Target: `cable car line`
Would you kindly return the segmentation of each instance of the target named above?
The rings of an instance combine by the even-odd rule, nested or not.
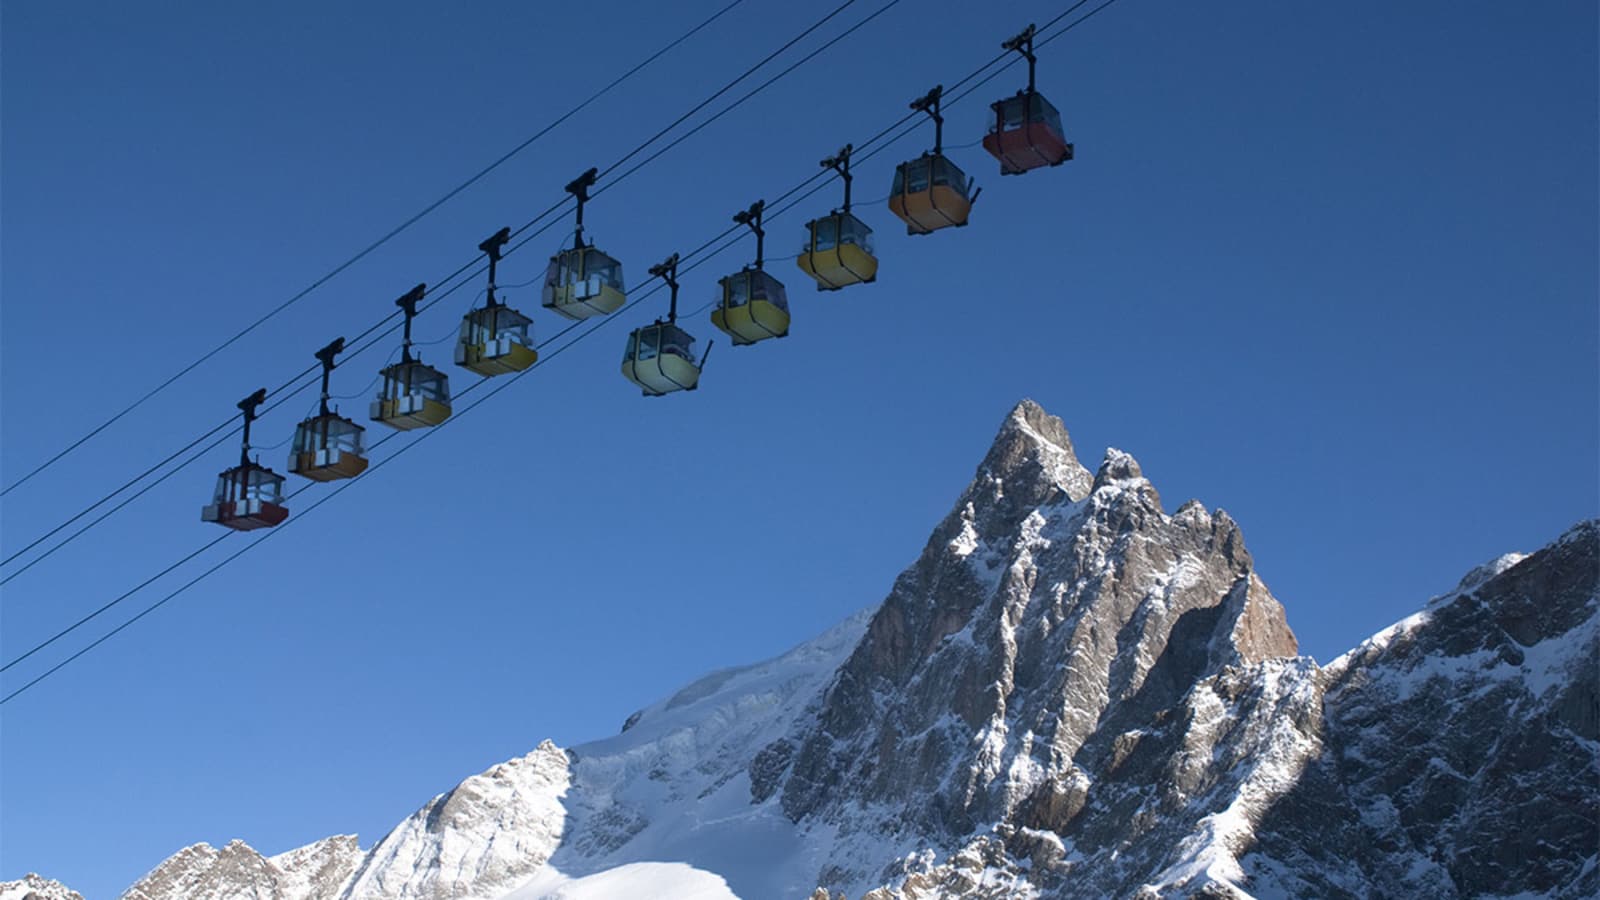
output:
[[[801,65],[807,62],[897,4],[900,0],[892,0],[853,25],[848,29],[835,36],[803,57],[776,74],[712,116],[698,124],[694,128],[677,138],[622,174],[616,179],[597,189],[594,193],[598,194],[619,182],[723,116],[788,74]],[[607,172],[612,171],[653,142],[668,130],[690,117],[696,111],[703,108],[718,96],[722,94],[786,49],[855,2],[854,0],[848,2],[835,9],[822,19],[815,23],[798,37],[791,40],[782,47],[733,80],[679,119],[666,129],[656,134],[607,168]],[[138,481],[175,458],[229,423],[226,422],[197,439],[159,463],[129,481],[110,494],[86,508],[4,560],[0,562],[0,566],[7,565],[83,516]],[[180,466],[133,495],[78,531],[20,569],[0,579],[0,585],[4,585],[34,565],[63,547],[99,522],[121,509],[156,485],[164,481],[178,470],[196,461],[201,454],[187,461]],[[563,199],[539,214],[512,234],[516,234],[526,230],[543,218],[565,206],[567,200]],[[864,147],[876,141],[899,125],[917,117],[918,109],[914,108],[910,114],[902,117],[900,121],[863,142]],[[985,83],[1016,62],[1016,58],[1010,58],[1009,62],[957,96],[957,99],[964,97],[980,86]],[[1009,58],[1009,51],[999,55],[982,66],[974,73],[955,83],[955,86],[960,86],[996,63]],[[553,220],[510,247],[505,252],[509,253],[521,247],[554,225]],[[1046,30],[1051,26],[1082,6],[1088,0],[1080,0],[1061,14],[1048,21],[1042,30]],[[398,313],[391,313],[376,324],[357,336],[357,341],[369,335],[392,319]],[[461,285],[457,285],[444,293],[430,298],[428,302],[415,311],[420,312],[430,308]],[[317,371],[317,366],[311,366],[272,393],[277,394],[297,380]],[[474,267],[476,260],[462,266],[440,281],[445,283]],[[352,358],[371,346],[375,341],[368,343],[351,354]],[[1115,0],[1110,0],[1082,18],[1086,19]],[[289,398],[285,397],[275,401],[266,411],[270,411]],[[1063,30],[1040,42],[1041,47],[1068,29]],[[308,387],[313,382],[309,381],[292,392],[296,394]],[[383,332],[379,338],[393,332],[392,327]],[[894,138],[896,142],[908,132],[903,132]],[[207,446],[206,450],[213,449],[220,441]],[[442,343],[450,338],[446,337],[431,343]],[[865,159],[877,153],[874,151],[861,157]],[[479,268],[473,275],[483,272],[483,268]]]
[[[237,552],[225,558],[144,610],[65,659],[31,681],[0,699],[0,704],[4,704],[116,634],[206,577],[257,544],[259,540],[242,548]],[[127,592],[13,660],[0,667],[0,672],[6,671],[115,606],[132,595],[215,545],[233,533],[229,532],[216,538],[144,582]],[[607,316],[589,327],[579,335],[551,352],[537,363],[494,386],[488,393],[479,397],[461,410],[460,415],[475,408],[528,373],[539,364],[549,361],[580,341],[591,335],[613,317]],[[1060,30],[1039,42],[1038,47],[1047,44],[1112,4],[1116,0],[1106,0],[1102,4]],[[813,186],[803,194],[773,212],[773,216],[779,215],[798,204],[830,183],[839,174],[834,174],[821,183]],[[1014,58],[1000,69],[983,78],[971,87],[946,101],[953,104],[1016,63]],[[689,253],[684,255],[683,259],[697,256],[705,249],[740,229],[740,225],[735,225]],[[684,271],[690,271],[720,254],[743,238],[743,234],[724,244],[715,251],[686,267]],[[427,435],[423,434],[372,466],[370,470],[376,470],[403,453]],[[663,282],[633,298],[620,311],[625,311],[639,304],[665,286]],[[860,159],[864,160],[882,151],[910,133],[914,128],[903,131],[890,141],[860,155]],[[298,516],[297,520],[313,509],[340,493],[354,482],[348,481],[314,503]],[[779,197],[779,201],[789,198],[826,173],[815,173]],[[578,326],[581,322],[574,322],[540,345],[555,342]],[[1072,11],[1082,6],[1087,0],[1080,0],[1073,7],[1050,22],[1054,23],[1065,17]],[[873,137],[867,143],[875,142],[898,126],[891,126]],[[469,386],[457,396],[464,396],[484,383],[480,381]],[[298,495],[311,486],[307,483],[289,494],[290,498]],[[375,443],[374,449],[398,434],[394,433]],[[434,301],[459,288],[463,282],[457,284]],[[956,84],[963,84],[979,74],[974,73]],[[246,432],[251,417],[252,407],[246,414]],[[993,65],[992,61],[977,71],[981,72]],[[259,398],[253,397],[244,403],[260,402]],[[900,125],[913,117],[914,115],[901,118]],[[653,275],[658,279],[664,273],[657,272]],[[713,305],[707,303],[701,311]],[[275,527],[272,531],[282,530]],[[373,328],[381,327],[381,323]],[[246,408],[242,402],[241,408]],[[430,433],[436,429],[429,429]]]
[[[97,507],[108,500],[117,493],[146,476],[156,469],[175,458],[183,452],[192,447],[198,442],[215,433],[218,429],[214,428],[212,431],[197,439],[168,458],[140,475],[106,497],[92,505],[54,529],[6,559],[4,562],[0,562],[0,565],[8,564],[24,553],[36,546],[44,540],[66,527],[88,512]],[[842,34],[837,36],[826,44],[814,50],[806,57],[798,63],[792,65],[751,92],[742,97],[732,105],[726,108],[715,116],[697,126],[693,131],[697,131],[709,124],[714,120],[744,101],[754,94],[790,72],[800,64],[812,58],[826,48],[863,25],[897,3],[899,0],[891,0],[891,2],[873,13]],[[984,77],[971,87],[957,95],[950,102],[954,102],[966,96],[1007,69],[1017,61],[1015,57],[1010,57],[1009,51],[998,56],[986,63],[973,73],[955,83],[953,87],[962,85],[971,80],[996,63],[1005,60],[1009,60],[1006,65]],[[0,580],[0,585],[5,584],[25,570],[52,553],[59,549],[67,543],[74,539],[99,521],[127,505],[132,500],[143,494],[151,487],[163,481],[173,473],[169,472],[156,482],[148,486],[137,493],[102,516],[98,518],[88,526],[75,533],[60,544],[57,545],[45,554],[29,563],[23,570],[19,570]],[[1074,22],[1052,35],[1040,41],[1038,46],[1044,46],[1057,38],[1062,34],[1081,23],[1111,4],[1114,0],[1107,0],[1103,4],[1093,10]],[[903,124],[911,119],[916,118],[917,111],[913,110],[909,115],[903,116],[896,125],[893,125],[873,136],[863,143],[863,146],[873,143],[892,130],[899,124]],[[1079,0],[1079,2],[1074,4],[1062,13],[1047,22],[1045,26],[1040,31],[1046,30],[1054,24],[1069,15],[1075,10],[1086,4],[1087,0]],[[396,314],[392,313],[390,315],[358,336],[357,340],[370,334],[394,316]],[[424,309],[430,307],[460,286],[459,284],[449,290],[431,299],[429,303],[421,308]],[[541,228],[532,235],[510,248],[513,250],[521,246],[533,237],[546,230],[551,225],[547,225],[545,228]],[[665,148],[653,155],[650,159],[654,159],[666,150],[679,143],[689,135],[684,135]],[[459,268],[449,276],[446,277],[445,282],[472,267],[471,263]],[[645,163],[641,163],[618,178],[624,177],[641,167]],[[196,458],[192,458],[184,463],[179,468],[186,466],[197,460],[201,454],[197,454]],[[317,367],[311,367],[296,378],[298,378],[315,371]],[[895,137],[893,141],[897,141],[904,136],[912,129],[908,129]],[[874,150],[869,153],[865,154],[860,158],[864,159],[876,154],[877,150]],[[371,346],[371,342],[366,345],[354,352],[359,353]],[[566,202],[563,201],[550,208],[551,210],[558,209]],[[278,400],[272,406],[268,407],[268,411],[279,405],[284,400]],[[309,381],[294,392],[297,393],[310,385]],[[522,227],[525,229],[537,221],[539,217],[535,217],[533,221]],[[207,446],[207,450],[214,448],[220,441]],[[383,334],[388,334],[394,330],[391,328]],[[804,186],[803,182],[796,190]],[[291,379],[290,384],[297,379]],[[808,181],[813,180],[816,176],[811,179],[806,180]],[[524,282],[524,285],[532,282]],[[541,213],[542,217],[546,213]],[[443,338],[439,342],[443,343]],[[690,134],[695,133],[691,130]],[[649,162],[648,158],[645,162]],[[615,168],[614,164],[611,168]],[[280,391],[284,388],[280,387]]]
[[[719,111],[714,115],[698,124],[692,129],[658,150],[646,159],[635,165],[614,179],[608,182],[594,193],[598,194],[615,185],[644,166],[656,159],[674,147],[680,144],[689,137],[703,129],[754,96],[762,91],[806,62],[814,58],[822,52],[837,43],[900,2],[900,0],[891,0],[887,4],[870,14],[847,29],[813,50],[803,57],[763,83],[745,94],[733,103]],[[611,165],[604,171],[608,172],[614,170],[636,155],[669,131],[701,109],[732,88],[786,50],[827,22],[856,2],[856,0],[848,0],[816,22],[796,37],[791,39],[778,49],[734,79],[678,119],[671,125],[657,133]],[[0,566],[9,564],[30,550],[90,512],[107,502],[115,496],[148,476],[208,437],[215,434],[220,429],[226,427],[232,423],[230,419],[216,427],[206,434],[196,439],[189,444],[170,455],[160,462],[142,472],[100,499],[93,503],[50,531],[36,539],[20,550],[14,553],[3,561],[0,561]],[[512,233],[513,236],[520,234],[541,220],[558,211],[566,205],[567,199],[564,199],[549,207]],[[311,366],[296,375],[271,393],[276,397],[286,388],[292,385],[298,380],[316,372],[317,366]],[[391,321],[398,313],[391,313],[359,335],[353,340],[359,341]],[[545,231],[554,224],[554,219],[551,222],[528,235],[507,250],[508,253],[522,246],[532,239]],[[442,285],[463,274],[476,265],[476,260],[467,263],[437,282]],[[280,310],[276,310],[233,338],[227,343],[231,343],[256,326],[285,307],[280,307]],[[136,402],[135,406],[156,393],[184,373],[180,372],[166,383],[160,386],[145,397]],[[90,527],[116,511],[126,506],[126,501],[90,523]],[[417,312],[424,311],[434,305],[441,297],[431,297],[429,302],[418,308]],[[46,556],[63,546],[84,531],[79,531],[45,554]],[[227,346],[225,343],[222,347],[218,347],[205,357],[190,366],[190,369],[197,365]],[[21,572],[20,570],[0,580],[0,585],[4,584]],[[350,354],[352,358],[372,345],[369,343]],[[275,401],[266,411],[270,411],[288,398],[282,398]],[[295,394],[309,386],[314,382],[308,381],[295,390]],[[721,12],[725,12],[744,0],[735,0],[735,2],[724,8]],[[44,557],[40,556],[23,568],[29,568]],[[56,457],[63,456],[74,447],[69,447]],[[38,471],[42,471],[42,467],[21,480],[26,480]],[[117,415],[118,418],[134,407],[130,407]],[[709,23],[713,19],[709,19],[696,28],[700,28]],[[472,275],[480,274],[484,268],[478,268]],[[132,496],[136,497],[143,494],[146,490],[142,490]],[[318,286],[313,284],[312,288],[308,288],[301,296]],[[391,328],[382,333],[386,335],[390,333],[395,329]],[[574,113],[583,106],[574,109],[568,116]],[[331,278],[337,271],[322,279]],[[502,162],[512,154],[508,154],[500,161]],[[531,139],[523,145],[531,144],[533,139]],[[190,462],[184,462],[182,466],[187,466]],[[679,42],[688,37],[686,34]],[[84,440],[94,435],[85,436]],[[215,443],[207,447],[215,447]],[[163,476],[162,481],[168,476]],[[442,343],[444,339],[436,343]],[[108,420],[106,425],[111,424]],[[718,17],[723,13],[719,12]],[[20,479],[17,484],[21,483]],[[481,174],[485,174],[488,170]]]

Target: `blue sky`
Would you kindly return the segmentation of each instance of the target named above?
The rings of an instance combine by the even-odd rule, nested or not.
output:
[[[1172,510],[1189,496],[1230,510],[1307,651],[1324,662],[1504,551],[1534,549],[1597,509],[1596,14],[1593,3],[1215,4],[1122,0],[1041,52],[1040,87],[1061,109],[1079,158],[1063,167],[1005,180],[978,147],[951,152],[986,188],[967,229],[908,239],[882,204],[895,161],[921,152],[927,130],[860,165],[856,196],[880,243],[879,283],[820,295],[788,261],[770,267],[792,290],[792,337],[737,350],[719,340],[698,393],[645,401],[616,371],[627,329],[663,313],[666,297],[631,311],[0,711],[0,879],[36,871],[108,898],[180,846],[240,838],[271,854],[338,832],[372,841],[435,793],[548,737],[567,745],[613,733],[629,713],[706,670],[767,657],[880,600],[966,482],[1010,404],[1028,395],[1064,419],[1089,467],[1112,445],[1137,456]],[[672,4],[211,4],[11,3],[0,6],[0,482],[12,480],[545,124],[725,1]],[[748,0],[697,37],[2,502],[0,540],[14,549],[226,417],[245,393],[284,382],[333,336],[359,334],[412,285],[454,271],[493,230],[529,220],[585,167],[607,165],[830,8]],[[809,177],[820,158],[897,120],[910,100],[987,62],[1001,40],[1067,4],[905,2],[590,204],[589,233],[641,282],[649,265],[722,232],[733,212]],[[231,444],[185,470],[2,590],[0,652],[15,655],[215,536],[197,517]],[[754,250],[747,242],[684,277],[683,307],[695,310]],[[831,188],[770,224],[769,257],[793,254],[803,220],[838,202]],[[502,284],[537,278],[565,225],[505,259]],[[987,107],[977,95],[948,110],[947,145],[981,138]],[[314,399],[306,393],[260,422],[257,444],[282,442]],[[450,334],[469,300],[464,290],[418,320],[420,340]],[[193,576],[186,567],[85,629],[84,640]],[[335,394],[361,392],[383,360],[375,349],[335,373]],[[524,287],[507,292],[547,336],[560,326]],[[879,7],[861,0],[798,53]],[[978,94],[1009,95],[1024,77],[1015,69]],[[703,316],[684,323],[704,341],[718,335]],[[423,348],[427,361],[448,364],[449,343]]]

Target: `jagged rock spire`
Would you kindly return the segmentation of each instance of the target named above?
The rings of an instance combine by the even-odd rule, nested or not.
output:
[[[1186,507],[1184,517],[1168,517],[1132,455],[1111,449],[1094,477],[1078,461],[1065,427],[1029,400],[1012,410],[969,487],[913,565],[897,582],[824,700],[814,731],[797,738],[792,773],[783,786],[783,808],[794,820],[831,815],[838,797],[904,810],[903,819],[936,823],[952,832],[1019,815],[1029,827],[1067,829],[1088,798],[1077,756],[1109,720],[1132,725],[1171,707],[1197,681],[1233,664],[1295,654],[1297,645],[1279,606],[1256,575],[1231,518]]]

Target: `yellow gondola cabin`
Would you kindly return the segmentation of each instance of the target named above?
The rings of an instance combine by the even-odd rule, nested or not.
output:
[[[694,337],[671,321],[658,321],[650,325],[634,330],[629,337],[621,369],[623,375],[647,396],[660,396],[677,391],[697,389],[702,367],[695,360],[693,352]]]
[[[314,354],[322,366],[321,400],[319,413],[298,424],[293,439],[287,471],[309,479],[323,482],[354,477],[367,469],[368,461],[364,454],[364,428],[329,408],[329,383],[336,355],[343,352],[345,344],[342,336]]]
[[[496,296],[496,274],[503,247],[509,240],[510,228],[503,228],[478,246],[489,257],[487,297],[485,307],[471,310],[464,316],[455,351],[455,364],[488,378],[522,371],[533,365],[539,357],[532,336],[532,319],[505,305]]]
[[[761,223],[764,201],[758,201],[748,209],[735,215],[734,222],[749,226],[757,237],[757,252],[754,264],[719,280],[720,301],[711,313],[711,321],[716,327],[729,335],[735,346],[748,345],[764,340],[786,336],[790,325],[790,315],[784,285],[764,270],[764,230]]]
[[[822,161],[821,166],[837,171],[844,183],[844,204],[840,209],[807,223],[807,240],[797,258],[798,267],[818,283],[818,291],[838,290],[849,285],[874,282],[879,263],[872,250],[872,230],[851,213],[851,194],[853,178],[850,172],[851,145],[846,145],[838,154]]]
[[[641,389],[645,396],[659,397],[673,392],[696,390],[706,357],[696,363],[693,351],[694,337],[676,324],[678,286],[677,275],[678,254],[674,255],[650,269],[650,274],[664,279],[670,289],[671,303],[668,317],[633,331],[629,336],[621,368],[623,376]]]
[[[849,212],[837,212],[807,223],[808,239],[796,261],[800,269],[817,281],[819,291],[837,290],[855,284],[875,281],[879,261],[873,254],[871,228]]]
[[[417,303],[425,293],[425,285],[420,284],[395,302],[405,313],[402,360],[381,370],[381,387],[370,408],[370,418],[400,431],[439,425],[451,415],[448,375],[412,357],[411,330]]]
[[[626,295],[621,263],[592,246],[580,245],[561,251],[550,259],[543,288],[543,306],[567,318],[578,320],[610,314],[625,305]]]
[[[596,182],[597,170],[592,168],[566,186],[566,190],[576,198],[576,227],[574,247],[560,251],[551,257],[545,276],[542,297],[542,306],[568,318],[578,320],[609,314],[622,307],[627,300],[621,263],[584,241],[583,214],[589,188]]]
[[[398,430],[409,430],[438,425],[447,419],[452,413],[447,375],[418,360],[404,360],[381,370],[382,383],[378,397],[371,403],[370,412],[371,419]]]

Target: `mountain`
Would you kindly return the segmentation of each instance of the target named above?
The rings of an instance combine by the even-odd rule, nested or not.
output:
[[[969,486],[882,603],[768,663],[715,672],[629,718],[620,735],[565,750],[547,742],[436,797],[364,853],[346,836],[267,859],[241,843],[181,850],[126,892],[127,898],[387,898],[798,897],[901,898],[1300,897],[1588,897],[1600,892],[1600,672],[1600,524],[1586,521],[1534,555],[1503,557],[1469,574],[1456,589],[1324,667],[1304,656],[1229,515],[1190,500],[1169,513],[1132,456],[1111,449],[1093,474],[1080,464],[1064,426],[1029,401],[1012,410]]]
[[[127,900],[163,900],[168,897],[195,900],[294,900],[335,896],[364,858],[354,835],[328,838],[273,857],[264,857],[242,841],[235,840],[219,850],[201,842],[179,851],[121,895]]]

